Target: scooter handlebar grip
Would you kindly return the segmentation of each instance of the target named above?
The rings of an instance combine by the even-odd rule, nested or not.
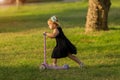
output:
[[[43,32],[43,35],[46,36],[46,32]]]

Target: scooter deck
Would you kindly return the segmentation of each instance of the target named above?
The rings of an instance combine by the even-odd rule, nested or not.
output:
[[[66,64],[62,66],[51,66],[46,64],[42,64],[41,66],[40,64],[40,69],[44,69],[42,70],[47,69],[51,69],[60,70],[64,70],[69,69],[69,66]]]

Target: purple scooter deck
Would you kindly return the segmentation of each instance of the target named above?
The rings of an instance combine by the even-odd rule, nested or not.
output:
[[[51,66],[46,64],[42,64],[40,67],[40,69],[44,70],[45,69],[51,69],[60,70],[64,70],[69,69],[69,66],[66,64],[62,66]]]

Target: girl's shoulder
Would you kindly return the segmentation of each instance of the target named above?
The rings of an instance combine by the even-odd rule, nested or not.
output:
[[[57,27],[58,31],[63,34],[64,33],[61,27],[59,27],[61,26]]]
[[[58,30],[62,30],[62,29],[59,25],[57,28]]]

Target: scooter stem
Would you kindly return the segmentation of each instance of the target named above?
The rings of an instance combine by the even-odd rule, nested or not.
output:
[[[43,33],[44,37],[44,64],[47,64],[46,59],[46,37],[45,33]]]

